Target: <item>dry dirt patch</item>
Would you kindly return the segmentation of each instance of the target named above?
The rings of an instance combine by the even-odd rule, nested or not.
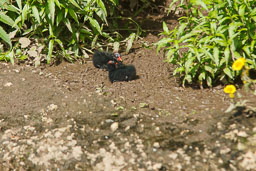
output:
[[[254,170],[256,161],[255,144],[256,127],[255,114],[252,113],[248,115],[243,111],[236,113],[223,114],[229,104],[229,99],[223,92],[223,87],[203,90],[179,87],[175,79],[170,73],[172,69],[169,65],[163,62],[162,54],[156,55],[155,49],[143,49],[138,42],[131,54],[123,56],[125,63],[135,65],[140,78],[129,82],[119,82],[111,84],[107,77],[107,72],[94,68],[89,61],[86,65],[63,63],[57,66],[37,68],[22,66],[12,66],[4,63],[0,63],[0,99],[1,103],[0,110],[0,161],[1,169],[18,169],[29,170],[50,169],[71,170],[247,170]],[[149,35],[146,40],[150,42],[156,41],[157,37]]]

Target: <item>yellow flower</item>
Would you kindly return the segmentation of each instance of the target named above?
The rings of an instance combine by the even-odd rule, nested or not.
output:
[[[232,93],[229,94],[230,98],[234,98],[234,94]]]
[[[224,92],[229,94],[234,94],[236,91],[236,89],[234,85],[228,85],[224,88]],[[230,96],[231,96],[232,95],[230,95]]]
[[[232,66],[233,70],[237,70],[238,71],[242,69],[245,64],[245,58],[240,58],[238,59],[234,62]]]

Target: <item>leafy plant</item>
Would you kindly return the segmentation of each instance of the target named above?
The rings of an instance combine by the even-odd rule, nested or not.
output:
[[[103,28],[110,26],[112,26],[107,19],[108,15],[114,15],[114,7],[119,4],[118,0],[109,0],[105,1],[99,0],[34,0],[33,1],[27,0],[18,0],[15,2],[4,0],[0,2],[0,22],[5,23],[4,28],[0,26],[0,39],[4,40],[9,45],[11,50],[13,45],[11,39],[15,37],[21,37],[34,38],[40,40],[40,42],[47,45],[47,62],[49,63],[53,56],[63,56],[70,61],[82,55],[88,56],[87,52],[93,52],[90,50],[96,47],[100,47],[104,44],[110,43],[116,45],[120,37],[115,31],[110,31]],[[133,33],[126,41],[128,41],[127,46],[127,52],[131,48],[131,44],[134,39]],[[14,48],[20,49],[20,44],[16,42]],[[11,31],[8,34],[5,30]]]
[[[206,83],[209,87],[210,86],[219,81],[224,82],[228,81],[231,82],[237,78],[241,73],[241,71],[235,71],[231,69],[233,61],[241,57],[246,59],[249,68],[255,68],[256,66],[255,44],[256,38],[256,23],[256,1],[252,0],[236,0],[232,1],[228,0],[212,0],[208,1],[204,0],[189,0],[185,2],[182,0],[178,6],[186,11],[186,16],[179,18],[179,26],[170,31],[164,21],[163,24],[163,35],[166,36],[157,43],[157,52],[162,48],[164,48],[166,53],[166,61],[175,65],[174,75],[181,75],[183,87],[187,83],[191,83],[195,81],[199,82],[202,85]],[[179,0],[174,0],[170,6],[171,7]]]

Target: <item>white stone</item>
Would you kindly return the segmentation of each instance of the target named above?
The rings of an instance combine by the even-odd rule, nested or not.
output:
[[[8,83],[4,84],[5,87],[9,87],[13,85],[11,82],[6,82]]]
[[[113,125],[112,123],[110,127],[113,132],[117,130],[119,126],[118,122],[114,122]]]

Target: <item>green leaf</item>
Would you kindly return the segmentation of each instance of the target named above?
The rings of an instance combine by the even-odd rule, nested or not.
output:
[[[231,23],[229,26],[229,37],[232,37],[234,34],[236,28],[236,24],[235,23]]]
[[[217,26],[216,22],[211,22],[210,25],[211,29],[211,33],[214,34],[215,34]]]
[[[244,45],[246,46],[242,46],[244,47],[242,48],[247,55],[250,56],[251,56],[250,47],[250,45]]]
[[[184,30],[188,24],[188,23],[182,23],[179,27],[178,31],[177,31],[177,37],[180,37],[180,34],[184,32]],[[188,37],[192,36],[193,34],[190,34],[188,35],[188,34],[185,34],[185,36],[183,36],[184,38],[183,39],[187,38]],[[182,39],[182,38],[179,38]],[[181,41],[183,41],[181,40]],[[186,36],[187,35],[187,36]]]
[[[192,76],[188,74],[185,76],[183,83],[183,87],[185,85],[185,81],[187,81],[189,83],[193,82],[192,81]]]
[[[110,0],[116,7],[119,3],[119,0]]]
[[[19,57],[20,60],[24,60],[28,59],[28,56],[27,55],[23,55]]]
[[[254,40],[252,40],[251,45],[250,49],[251,47],[251,51],[253,51],[256,41]]]
[[[61,5],[59,1],[60,0],[54,0],[57,6],[61,9]]]
[[[231,0],[227,0],[229,5],[230,8],[232,5]]]
[[[79,24],[78,18],[76,13],[75,12],[72,8],[68,8],[68,11],[72,18]]]
[[[61,40],[57,39],[55,39],[55,43],[56,41],[60,47],[61,48],[63,53],[64,53],[64,55],[68,60],[72,61],[72,59],[69,54],[67,54],[65,49]]]
[[[241,17],[244,18],[245,10],[246,6],[247,5],[243,4],[239,7],[239,11],[238,12]]]
[[[223,71],[224,71],[224,73],[232,79],[233,79],[233,75],[230,69],[226,67]]]
[[[70,22],[69,19],[64,19],[64,22],[70,32],[73,33],[73,30]]]
[[[92,36],[93,34],[90,30],[82,29],[80,29],[80,32],[84,34],[86,34]]]
[[[214,47],[213,52],[214,61],[217,67],[218,65],[219,67],[219,48],[218,47]]]
[[[6,33],[4,29],[0,26],[0,38],[4,40],[5,42],[9,44],[10,48],[12,48],[12,44],[8,34]]]
[[[55,4],[54,0],[48,0],[48,7],[50,12],[50,16],[51,24],[54,25],[55,15]]]
[[[96,43],[98,39],[98,35],[96,35],[93,40],[91,44],[92,48],[94,48]]]
[[[56,21],[57,27],[63,19],[64,15],[62,10],[60,11],[59,11],[57,15]]]
[[[194,56],[193,58],[191,52],[188,56],[188,59],[185,63],[185,72],[188,73],[190,69],[190,68],[192,65],[195,58]]]
[[[214,75],[214,71],[212,67],[208,66],[204,66],[205,70],[209,72],[213,75]]]
[[[165,35],[168,35],[169,34],[169,30],[165,22],[163,22],[163,28]]]
[[[53,50],[54,41],[52,38],[49,42],[48,52],[47,59],[47,63],[49,64],[51,59]]]
[[[22,10],[22,4],[21,0],[16,0],[17,3],[20,10]]]
[[[131,49],[132,45],[136,35],[137,34],[134,33],[130,34],[130,35],[127,42],[126,54],[128,54],[130,49]]]
[[[105,16],[107,16],[107,11],[104,4],[101,0],[96,0],[97,3],[100,7],[104,13]]]
[[[251,17],[256,15],[256,8],[255,8],[250,12],[249,16],[251,16]]]
[[[100,26],[98,22],[96,21],[98,20],[93,19],[95,18],[89,17],[89,20],[92,27],[98,31],[98,33],[102,34]]]
[[[171,49],[167,52],[166,57],[169,63],[172,63],[174,58],[174,57],[173,54],[177,51],[175,49]],[[173,57],[171,57],[172,55]]]
[[[230,57],[230,51],[229,47],[226,47],[224,51],[225,60],[226,64],[227,67],[228,65],[228,64]]]
[[[206,74],[205,72],[201,72],[198,78],[199,80],[200,81],[205,80]]]
[[[9,58],[12,65],[14,65],[14,51],[12,50],[8,55]]]
[[[81,8],[77,3],[75,0],[69,0],[70,4],[71,3],[78,8],[81,9]]]
[[[205,3],[201,0],[194,0],[190,2],[196,4],[194,5],[199,5],[203,7],[204,9],[208,11],[208,9]]]
[[[17,27],[17,25],[21,20],[21,16],[22,15],[18,16],[15,20],[13,27]]]
[[[14,25],[14,21],[11,19],[13,18],[11,18],[7,15],[5,15],[5,13],[0,11],[0,21],[12,27]]]
[[[25,4],[25,6],[23,8],[21,17],[22,25],[23,25],[25,20],[27,17],[28,12],[30,7],[29,4]]]
[[[219,66],[223,66],[224,62],[225,64],[226,62],[225,58],[221,58]]]
[[[214,42],[219,45],[222,46],[226,47],[228,45],[226,41],[224,39],[217,37],[219,38],[214,38],[210,41]]]
[[[39,24],[41,23],[40,20],[40,18],[38,10],[36,6],[32,6],[32,12],[35,18]]]
[[[223,27],[222,23],[223,25],[223,22],[227,20],[231,20],[231,17],[229,16],[227,16],[225,17],[221,19],[220,19],[219,23],[220,27],[222,24],[222,27]]]
[[[164,38],[162,39],[156,43],[157,47],[157,55],[162,47],[165,47],[173,40],[169,38]]]
[[[233,54],[236,59],[240,58],[241,56],[239,52],[235,51],[233,51]]]
[[[207,81],[207,85],[210,87],[212,87],[212,78],[209,76],[207,76],[206,81]]]
[[[203,47],[200,49],[199,50],[200,52],[204,52],[202,53],[206,56],[205,57],[213,59],[212,54],[209,52],[210,51]]]
[[[9,11],[14,12],[18,14],[20,14],[20,11],[22,11],[13,5],[8,5],[6,9]]]
[[[181,73],[180,74],[184,72],[184,67],[180,67],[176,68],[173,72],[173,75],[176,75],[177,73]]]

